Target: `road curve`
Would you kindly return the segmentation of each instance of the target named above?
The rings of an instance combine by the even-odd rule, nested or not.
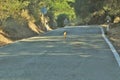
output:
[[[120,68],[116,59],[108,44],[106,42],[102,34],[101,28],[98,26],[73,26],[75,27],[70,27],[62,28],[51,31],[44,34],[43,35],[21,40],[14,43],[0,48],[0,80],[120,80]],[[66,30],[67,34],[67,38],[65,39],[64,40],[63,34]]]

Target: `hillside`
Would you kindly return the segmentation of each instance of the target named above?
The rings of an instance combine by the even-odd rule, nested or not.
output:
[[[42,33],[48,29],[48,24],[50,29],[61,27],[62,27],[64,19],[67,18],[68,20],[76,25],[84,25],[88,24],[88,25],[102,24],[106,23],[107,18],[105,17],[110,16],[110,20],[113,24],[115,19],[118,19],[118,22],[116,23],[120,23],[120,0],[88,0],[90,1],[84,0],[42,0],[11,0],[13,1],[8,0],[4,1],[5,0],[1,0],[0,6],[1,4],[0,13],[0,45],[4,45],[12,42],[13,41],[21,39],[30,37],[35,36],[41,33]],[[119,27],[113,27],[110,31],[108,35],[110,40],[111,40],[118,50],[119,52],[120,46],[120,40],[119,36],[120,32],[120,25],[116,25]],[[114,1],[114,5],[113,3]]]
[[[7,21],[5,26],[1,27],[0,32],[0,46],[1,46],[14,42],[12,41],[20,40],[21,39],[30,37],[38,35],[44,32],[42,31],[44,30],[40,29],[37,25],[36,27],[36,24],[32,22],[24,23],[22,24],[17,21],[13,20],[15,19],[11,19]]]

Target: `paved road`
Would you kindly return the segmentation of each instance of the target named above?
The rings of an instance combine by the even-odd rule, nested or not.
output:
[[[108,45],[102,37],[100,28],[95,26],[90,26],[92,27],[75,27],[58,29],[50,32],[45,33],[44,35],[22,40],[13,44],[0,48],[0,80],[120,80],[120,69],[113,55],[113,54]],[[67,33],[67,39],[65,40],[64,41],[63,34],[64,31],[68,32]]]

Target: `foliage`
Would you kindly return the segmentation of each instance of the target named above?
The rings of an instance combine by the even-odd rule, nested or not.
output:
[[[48,16],[50,20],[51,23],[50,24],[62,14],[66,14],[70,20],[74,20],[76,17],[76,15],[79,21],[80,19],[80,23],[87,23],[94,19],[95,18],[103,19],[104,22],[105,16],[110,15],[112,18],[113,19],[118,16],[120,16],[120,0],[0,0],[0,23],[4,21],[10,17],[18,19],[19,17],[23,17],[20,15],[23,14],[24,9],[26,11],[27,11],[31,19],[32,19],[36,22],[40,22],[40,18],[42,13],[41,14],[40,10],[42,7],[46,7],[47,9],[47,14],[44,16]]]
[[[105,0],[104,2],[103,9],[109,12],[108,13],[108,14],[113,15],[119,15],[120,17],[120,0]]]
[[[59,27],[64,27],[64,20],[69,17],[65,14],[60,14],[59,16],[58,14],[57,23]]]
[[[74,5],[76,16],[80,18],[82,22],[89,22],[90,20],[97,21],[95,20],[100,21],[100,20],[103,21],[105,20],[105,16],[110,15],[113,20],[115,16],[120,16],[120,0],[88,0],[90,1],[86,0],[75,0],[75,4]],[[98,23],[100,22],[96,22],[94,23]]]
[[[68,0],[53,0],[51,7],[55,14],[56,19],[58,15],[61,14],[67,14],[71,20],[72,19],[75,17],[74,9],[69,5],[71,4],[68,4]],[[71,0],[73,1],[75,0]]]
[[[40,18],[42,13],[40,11],[41,8],[46,7],[47,9],[47,14],[44,16],[48,16],[51,21],[49,22],[53,22],[56,18],[57,20],[57,16],[60,14],[67,14],[71,20],[72,19],[76,17],[75,16],[73,6],[74,0],[0,0],[0,20],[1,22],[6,21],[9,17],[17,19],[20,17],[21,19],[21,17],[27,20],[30,20],[31,19],[35,21],[36,22],[40,22]],[[23,15],[24,14],[26,15]]]
[[[21,9],[22,9],[27,6],[28,6],[29,2],[27,1],[22,2],[17,0],[0,0],[0,19],[1,21],[5,20],[9,17],[14,17],[14,18],[19,17],[17,16],[21,14],[20,13]]]

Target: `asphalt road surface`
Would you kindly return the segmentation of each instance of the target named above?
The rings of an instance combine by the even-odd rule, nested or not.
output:
[[[101,29],[97,26],[81,26],[83,27],[77,26],[79,27],[70,27],[58,29],[46,33],[41,36],[33,37],[34,38],[25,39],[18,41],[14,43],[0,48],[0,80],[120,80],[120,68],[111,50],[108,45],[105,41],[102,35]],[[63,36],[64,31],[68,32],[67,33],[67,37],[65,40]]]

